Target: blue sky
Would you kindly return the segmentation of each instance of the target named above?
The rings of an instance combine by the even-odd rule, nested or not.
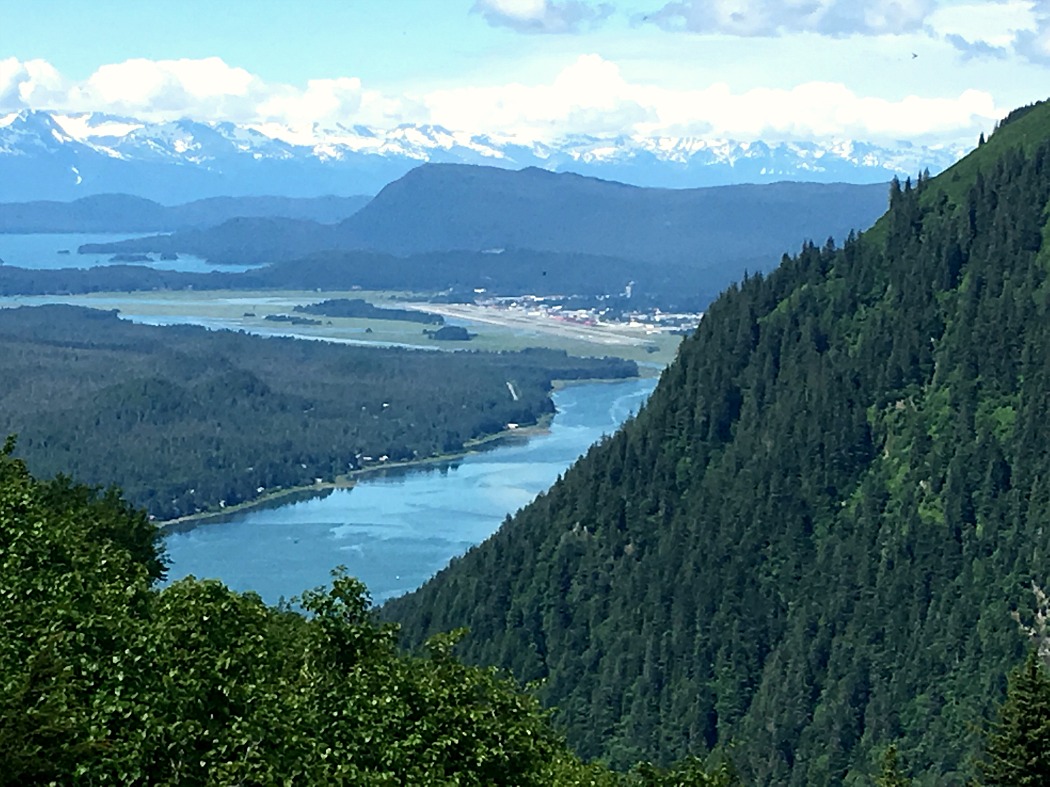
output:
[[[239,0],[169,3],[124,0],[8,2],[0,11],[0,113],[29,108],[71,112],[98,111],[158,120],[184,116],[249,123],[276,135],[307,140],[320,127],[436,123],[463,132],[509,138],[525,143],[576,134],[757,139],[859,139],[880,142],[908,139],[927,144],[969,143],[1007,110],[1050,94],[1050,0],[965,1],[961,0],[338,0]]]

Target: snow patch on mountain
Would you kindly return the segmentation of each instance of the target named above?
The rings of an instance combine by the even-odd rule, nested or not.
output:
[[[535,166],[554,171],[567,171],[647,186],[689,187],[778,180],[878,182],[928,169],[935,173],[955,162],[966,150],[901,144],[884,148],[853,139],[821,142],[770,142],[689,137],[571,136],[554,143],[516,141],[429,125],[401,125],[385,130],[352,124],[291,128],[272,123],[241,125],[228,122],[198,122],[190,119],[157,123],[98,113],[52,113],[28,110],[0,117],[0,198],[11,201],[23,192],[63,199],[74,166],[79,195],[105,190],[182,200],[217,194],[285,193],[299,197],[327,193],[371,193],[423,162],[486,164],[516,168]],[[11,181],[13,173],[24,179],[39,171],[39,183]],[[52,167],[61,162],[63,175]],[[20,160],[17,173],[9,169]]]
[[[72,114],[62,115],[56,114],[51,117],[60,125],[69,136],[83,143],[90,142],[95,138],[117,138],[122,137],[133,131],[143,127],[144,123],[136,121],[108,116],[91,114]]]

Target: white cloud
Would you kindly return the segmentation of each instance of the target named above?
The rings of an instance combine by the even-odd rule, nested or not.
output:
[[[243,69],[231,67],[219,59],[167,61],[134,60],[102,67],[80,84],[70,84],[45,61],[0,60],[0,111],[27,107],[75,112],[95,111],[157,121],[188,117],[199,120],[229,120],[252,125],[267,134],[301,144],[352,136],[354,124],[390,129],[402,123],[437,124],[456,132],[488,135],[525,144],[554,141],[571,135],[663,137],[687,136],[743,140],[859,139],[878,143],[906,139],[928,144],[973,139],[1006,113],[987,91],[968,90],[946,97],[913,95],[893,100],[861,95],[838,81],[809,81],[789,87],[735,90],[726,84],[679,88],[628,79],[617,64],[594,53],[577,57],[546,82],[444,88],[413,96],[392,96],[366,87],[358,77],[310,80],[305,87],[267,83]]]
[[[756,89],[734,94],[727,85],[716,85],[689,95],[661,96],[659,113],[663,128],[674,134],[689,135],[694,128],[718,137],[749,140],[858,139],[879,142],[907,140],[932,144],[975,135],[1003,114],[989,93],[969,89],[956,97],[932,98],[911,95],[897,101],[857,95],[843,84],[832,82],[809,82],[790,89]]]
[[[1003,2],[982,2],[967,2],[939,7],[928,19],[928,25],[935,34],[956,37],[961,40],[1002,50],[1011,47],[1019,31],[1030,30],[1036,26],[1032,3],[1027,0],[1007,0]]]
[[[911,96],[895,101],[858,95],[838,82],[809,82],[785,89],[760,88],[735,93],[726,83],[699,89],[677,90],[627,81],[616,65],[596,55],[585,55],[563,70],[551,83],[434,91],[425,100],[435,122],[456,129],[497,129],[513,139],[550,141],[567,134],[662,136],[691,136],[743,140],[859,139],[876,142],[903,140],[932,143],[974,138],[1004,114],[987,91],[968,90],[952,98]]]
[[[837,36],[856,34],[900,34],[920,30],[925,20],[936,7],[935,0],[786,0],[676,0],[665,4],[645,19],[667,29],[703,33],[721,33],[740,36],[772,36],[803,32]]]
[[[298,144],[308,144],[316,140],[316,127],[331,129],[339,126],[360,125],[390,128],[410,119],[426,121],[426,116],[411,102],[386,96],[378,91],[365,89],[359,78],[341,77],[342,78],[309,80],[305,91],[288,86],[278,86],[256,107],[254,123],[264,133]]]
[[[27,108],[79,112],[100,112],[134,117],[153,122],[174,120],[186,117],[201,120],[226,121],[253,124],[292,141],[303,142],[313,137],[315,124],[326,126],[361,124],[389,127],[405,122],[426,121],[425,112],[418,103],[365,88],[357,77],[309,80],[304,88],[278,83],[268,83],[244,69],[228,65],[218,57],[199,59],[160,60],[136,59],[102,66],[80,83],[69,83],[47,61],[0,60],[0,112]]]
[[[261,80],[241,68],[231,67],[218,57],[201,59],[151,60],[141,58],[102,66],[82,83],[73,87],[68,94],[68,108],[87,111],[103,107],[110,112],[145,115],[154,119],[175,119],[188,115],[221,115],[234,120],[243,120],[252,115],[255,105],[266,95],[266,87]]]
[[[807,33],[835,37],[858,36],[913,36],[947,42],[966,58],[1014,58],[1050,67],[1050,0],[863,0],[686,0],[671,0],[640,19],[669,31],[741,37],[775,37]]]
[[[519,32],[553,34],[578,32],[583,27],[593,28],[605,20],[613,10],[612,4],[602,2],[596,5],[582,0],[476,0],[473,11],[482,15],[490,25],[509,28]]]
[[[1043,1],[1032,6],[1033,16],[1033,24],[1029,27],[1018,32],[1015,43],[1015,48],[1019,54],[1032,62],[1050,66],[1050,9],[1047,2]]]
[[[988,57],[1003,58],[1013,55],[1034,64],[1050,67],[1050,3],[1045,0],[1001,0],[997,2],[968,2],[943,7],[930,17],[930,27],[935,33],[941,35],[967,57]]]
[[[521,141],[550,140],[569,133],[612,135],[629,132],[639,124],[656,120],[651,109],[640,100],[640,90],[624,80],[615,64],[593,54],[581,56],[558,74],[550,84],[530,85],[515,84],[485,87],[465,87],[433,91],[422,99],[435,123],[452,129],[485,130],[495,136],[503,136]]]
[[[102,100],[113,103],[120,101],[141,105],[149,103],[174,91],[197,98],[211,98],[219,96],[241,96],[247,93],[254,80],[246,70],[230,67],[217,57],[198,60],[171,60],[153,61],[145,59],[129,60],[119,64],[103,65],[87,80],[85,91]]]
[[[12,57],[0,60],[0,111],[15,111],[51,102],[62,97],[64,93],[65,83],[58,71],[47,61],[36,59],[22,62]]]
[[[356,78],[338,78],[336,79],[310,80],[305,91],[288,88],[277,91],[258,106],[257,113],[262,120],[283,122],[296,126],[352,116],[361,106],[363,91],[361,81]]]

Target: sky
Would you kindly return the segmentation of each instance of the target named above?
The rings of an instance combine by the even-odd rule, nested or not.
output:
[[[178,3],[143,0],[51,0],[0,3],[0,114],[29,109],[108,113],[156,121],[182,118],[245,123],[291,141],[307,141],[321,128],[362,125],[386,130],[404,123],[425,124],[522,143],[549,142],[575,135],[673,137],[744,140],[860,140],[881,144],[972,145],[1012,108],[1046,98],[1050,90],[1050,0],[468,0],[182,0]]]

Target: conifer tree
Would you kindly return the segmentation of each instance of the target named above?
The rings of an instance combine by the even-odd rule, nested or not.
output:
[[[985,784],[1023,787],[1050,784],[1050,679],[1036,652],[1032,651],[1023,666],[1011,676],[1007,696],[999,712],[999,719],[992,727],[986,743],[985,757],[979,765]]]
[[[884,753],[882,761],[882,769],[875,781],[876,787],[911,787],[913,781],[906,776],[899,760],[896,745],[891,745]]]

